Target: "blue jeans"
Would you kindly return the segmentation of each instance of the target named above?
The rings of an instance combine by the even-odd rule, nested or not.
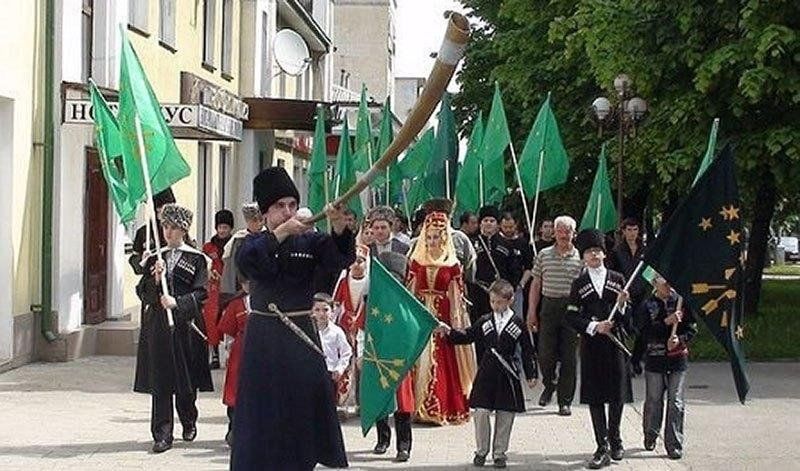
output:
[[[686,371],[677,371],[664,374],[646,371],[645,375],[646,389],[646,397],[644,405],[643,422],[643,429],[645,438],[655,438],[659,433],[663,416],[664,400],[664,392],[667,392],[667,407],[664,440],[665,447],[668,452],[673,450],[682,451],[684,438],[683,428],[685,408],[684,395]]]

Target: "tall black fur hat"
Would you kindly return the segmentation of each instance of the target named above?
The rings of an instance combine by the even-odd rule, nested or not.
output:
[[[299,204],[300,198],[299,193],[294,183],[284,168],[280,167],[269,167],[260,172],[253,180],[253,199],[258,202],[259,207],[262,213],[266,213],[270,206],[280,199],[286,197],[294,197]]]
[[[479,221],[481,221],[487,217],[491,217],[495,218],[499,223],[500,219],[500,212],[498,208],[494,206],[488,205],[480,208],[479,213]]]
[[[222,209],[215,214],[215,228],[221,224],[226,224],[232,228],[234,224],[234,217],[232,212],[226,209]]]
[[[432,212],[441,212],[445,213],[449,215],[452,211],[453,207],[453,203],[451,200],[444,198],[434,198],[427,201],[423,204],[423,209],[425,210],[426,214],[430,214]]]
[[[578,234],[575,240],[575,244],[574,244],[579,251],[581,258],[582,258],[585,251],[591,248],[599,248],[606,252],[605,239],[605,235],[600,231],[596,229],[585,229]]]

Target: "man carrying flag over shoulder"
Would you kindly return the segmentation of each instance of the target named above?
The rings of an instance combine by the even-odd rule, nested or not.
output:
[[[734,156],[730,146],[726,146],[717,158],[702,175],[644,254],[643,261],[663,276],[685,300],[729,354],[739,401],[744,403],[749,387],[744,367],[744,355],[739,342],[745,334],[741,324],[742,310],[742,289],[744,262],[740,204],[734,169]]]

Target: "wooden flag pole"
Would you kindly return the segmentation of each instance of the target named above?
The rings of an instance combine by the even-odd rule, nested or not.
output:
[[[525,222],[528,228],[529,234],[529,242],[531,246],[534,246],[534,233],[529,216],[527,198],[525,194],[518,163],[514,147],[513,142],[509,142],[509,146],[511,150],[512,160],[513,163],[523,205]],[[536,251],[534,247],[534,255]],[[538,187],[537,189],[537,195],[538,193]]]
[[[141,124],[138,114],[134,114],[134,118],[139,150],[139,155],[141,160],[144,180],[147,197],[147,211],[149,214],[150,224],[152,224],[156,258],[164,268],[161,272],[160,280],[162,289],[165,295],[170,295],[166,275],[166,267],[161,252],[160,240],[158,234],[157,218],[154,207],[153,196],[153,192],[150,178],[149,169]],[[171,329],[174,328],[174,318],[171,308],[167,308],[166,312],[168,324]]]

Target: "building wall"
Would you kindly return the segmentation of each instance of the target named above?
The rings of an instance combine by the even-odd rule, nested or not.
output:
[[[0,164],[4,170],[0,174],[0,276],[0,368],[13,358],[31,354],[20,350],[31,342],[24,339],[14,340],[14,326],[26,314],[30,317],[31,305],[39,302],[40,273],[41,169],[40,164],[43,153],[42,142],[43,40],[43,0],[32,0],[24,2],[11,2],[0,17],[0,61],[3,65],[3,72],[0,76]]]
[[[335,10],[334,43],[337,49],[333,61],[333,82],[353,90],[359,91],[362,83],[366,84],[369,95],[379,102],[383,102],[387,96],[393,96],[394,80],[394,12],[396,8],[394,0],[341,0],[336,2]],[[350,74],[348,84],[339,83],[341,68]]]

